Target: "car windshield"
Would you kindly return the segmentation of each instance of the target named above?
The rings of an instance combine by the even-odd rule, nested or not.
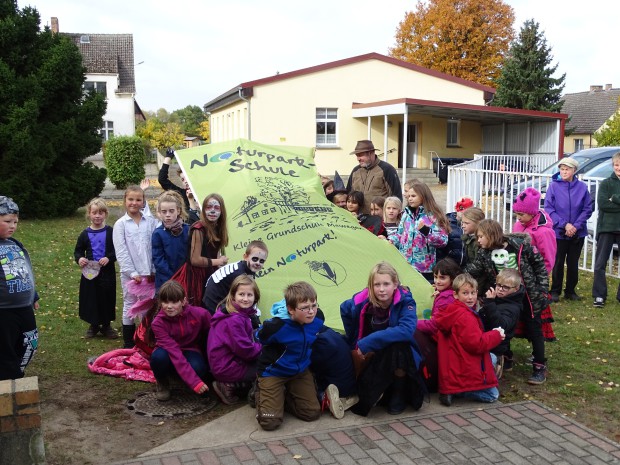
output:
[[[607,163],[603,163],[588,171],[584,173],[581,177],[594,177],[607,178],[612,174],[613,170],[613,165],[608,162]]]

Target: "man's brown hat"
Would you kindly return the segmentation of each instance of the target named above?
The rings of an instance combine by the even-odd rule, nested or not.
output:
[[[371,151],[375,151],[378,149],[375,149],[373,144],[372,141],[368,140],[361,140],[357,142],[357,143],[354,151],[349,154],[356,154]]]

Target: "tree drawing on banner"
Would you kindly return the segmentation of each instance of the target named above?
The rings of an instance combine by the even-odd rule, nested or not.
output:
[[[418,1],[415,11],[407,12],[397,29],[395,39],[396,45],[388,51],[391,56],[411,63],[485,85],[493,86],[501,71],[501,67],[514,35],[512,27],[514,22],[514,10],[502,0],[430,0],[424,2]]]
[[[274,178],[256,178],[256,182],[260,189],[260,194],[264,201],[276,205],[279,209],[281,214],[288,214],[296,212],[295,207],[301,205],[308,205],[310,198],[301,188],[286,180]]]

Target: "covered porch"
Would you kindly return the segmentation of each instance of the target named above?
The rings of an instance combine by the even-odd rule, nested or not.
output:
[[[366,103],[352,103],[352,116],[366,126],[368,139],[372,140],[383,158],[402,169],[401,179],[404,183],[407,168],[433,169],[433,158],[473,160],[475,154],[518,155],[554,155],[558,158],[563,155],[564,126],[568,115],[556,113],[406,98]],[[397,159],[387,156],[397,151]]]

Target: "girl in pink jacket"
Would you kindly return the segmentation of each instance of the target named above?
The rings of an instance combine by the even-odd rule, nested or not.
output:
[[[531,244],[543,257],[547,272],[551,272],[555,263],[555,258],[557,249],[557,245],[553,228],[553,223],[550,217],[545,211],[540,209],[540,194],[535,188],[527,188],[517,196],[513,206],[513,210],[517,218],[517,220],[513,226],[513,232],[519,232],[528,233],[531,238]]]
[[[433,293],[434,300],[431,312],[430,319],[418,320],[416,330],[428,334],[436,341],[437,339],[437,328],[435,319],[438,314],[444,310],[447,306],[455,301],[452,285],[453,280],[462,272],[458,264],[452,258],[444,258],[436,263],[433,268],[434,282],[433,286],[435,290]]]
[[[155,348],[152,353],[150,362],[152,370],[157,382],[157,389],[156,398],[160,401],[170,400],[170,376],[176,373],[196,394],[204,394],[209,390],[206,382],[209,372],[204,352],[205,343],[210,325],[211,314],[202,308],[188,305],[186,295],[182,285],[170,279],[159,288],[159,311],[153,319],[149,333],[155,339]]]
[[[543,257],[547,273],[551,272],[554,266],[557,249],[557,244],[553,227],[553,223],[550,217],[545,211],[540,209],[540,204],[541,194],[535,189],[530,187],[526,189],[518,195],[513,205],[513,211],[518,219],[513,226],[513,232],[521,232],[529,234],[531,238],[531,244],[538,253]],[[549,305],[541,314],[543,336],[547,342],[552,342],[556,340],[552,325],[554,319]],[[522,335],[523,330],[520,325],[515,333],[519,336]]]

